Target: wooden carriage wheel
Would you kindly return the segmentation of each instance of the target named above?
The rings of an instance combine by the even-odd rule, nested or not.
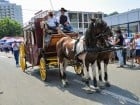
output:
[[[46,79],[47,74],[45,73],[47,73],[46,70],[46,63],[44,58],[42,57],[40,60],[40,66],[39,64],[40,68],[40,72],[41,80],[45,81]]]
[[[25,47],[23,43],[20,45],[19,51],[21,52],[19,52],[20,60],[20,66],[23,72],[25,72],[26,67],[25,54]]]
[[[76,74],[81,75],[83,72],[83,68],[82,64],[78,63],[79,64],[74,65],[74,69],[76,73]]]

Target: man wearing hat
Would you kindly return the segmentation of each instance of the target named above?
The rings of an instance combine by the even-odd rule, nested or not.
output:
[[[66,12],[68,11],[64,8],[61,8],[60,10],[61,14],[60,17],[59,22],[63,27],[64,30],[69,31],[73,31],[72,27],[71,27],[69,18],[66,14],[65,16],[65,12]]]
[[[121,31],[120,27],[117,27],[114,31],[116,35],[115,42],[114,40],[114,45],[123,46],[124,39]],[[124,50],[121,49],[116,51],[119,62],[119,67],[123,67],[124,65],[124,61],[122,51]]]

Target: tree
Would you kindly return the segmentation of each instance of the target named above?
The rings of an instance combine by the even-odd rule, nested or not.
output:
[[[22,26],[16,21],[9,18],[3,18],[5,19],[0,19],[0,38],[4,37],[5,36],[20,36],[22,32]]]

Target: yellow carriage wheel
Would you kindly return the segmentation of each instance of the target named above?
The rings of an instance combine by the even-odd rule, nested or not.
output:
[[[45,81],[46,79],[46,74],[47,76],[46,72],[47,74],[46,69],[46,63],[44,58],[41,58],[40,61],[40,72],[41,80]]]
[[[26,66],[26,62],[24,57],[20,57],[20,66],[23,72],[25,72]]]
[[[74,69],[77,75],[78,73],[78,75],[82,74],[83,70],[83,66],[79,64],[78,65],[74,65]]]

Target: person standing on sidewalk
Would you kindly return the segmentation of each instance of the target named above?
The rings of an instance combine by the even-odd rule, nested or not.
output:
[[[19,67],[19,45],[15,40],[12,45],[14,57],[16,62],[16,67]]]
[[[116,34],[116,38],[114,42],[114,45],[123,46],[124,39],[121,31],[120,26],[119,28],[118,26],[116,30],[114,30]],[[119,50],[116,51],[116,52],[119,62],[119,67],[124,67],[124,61],[122,51],[124,50],[121,49]]]

